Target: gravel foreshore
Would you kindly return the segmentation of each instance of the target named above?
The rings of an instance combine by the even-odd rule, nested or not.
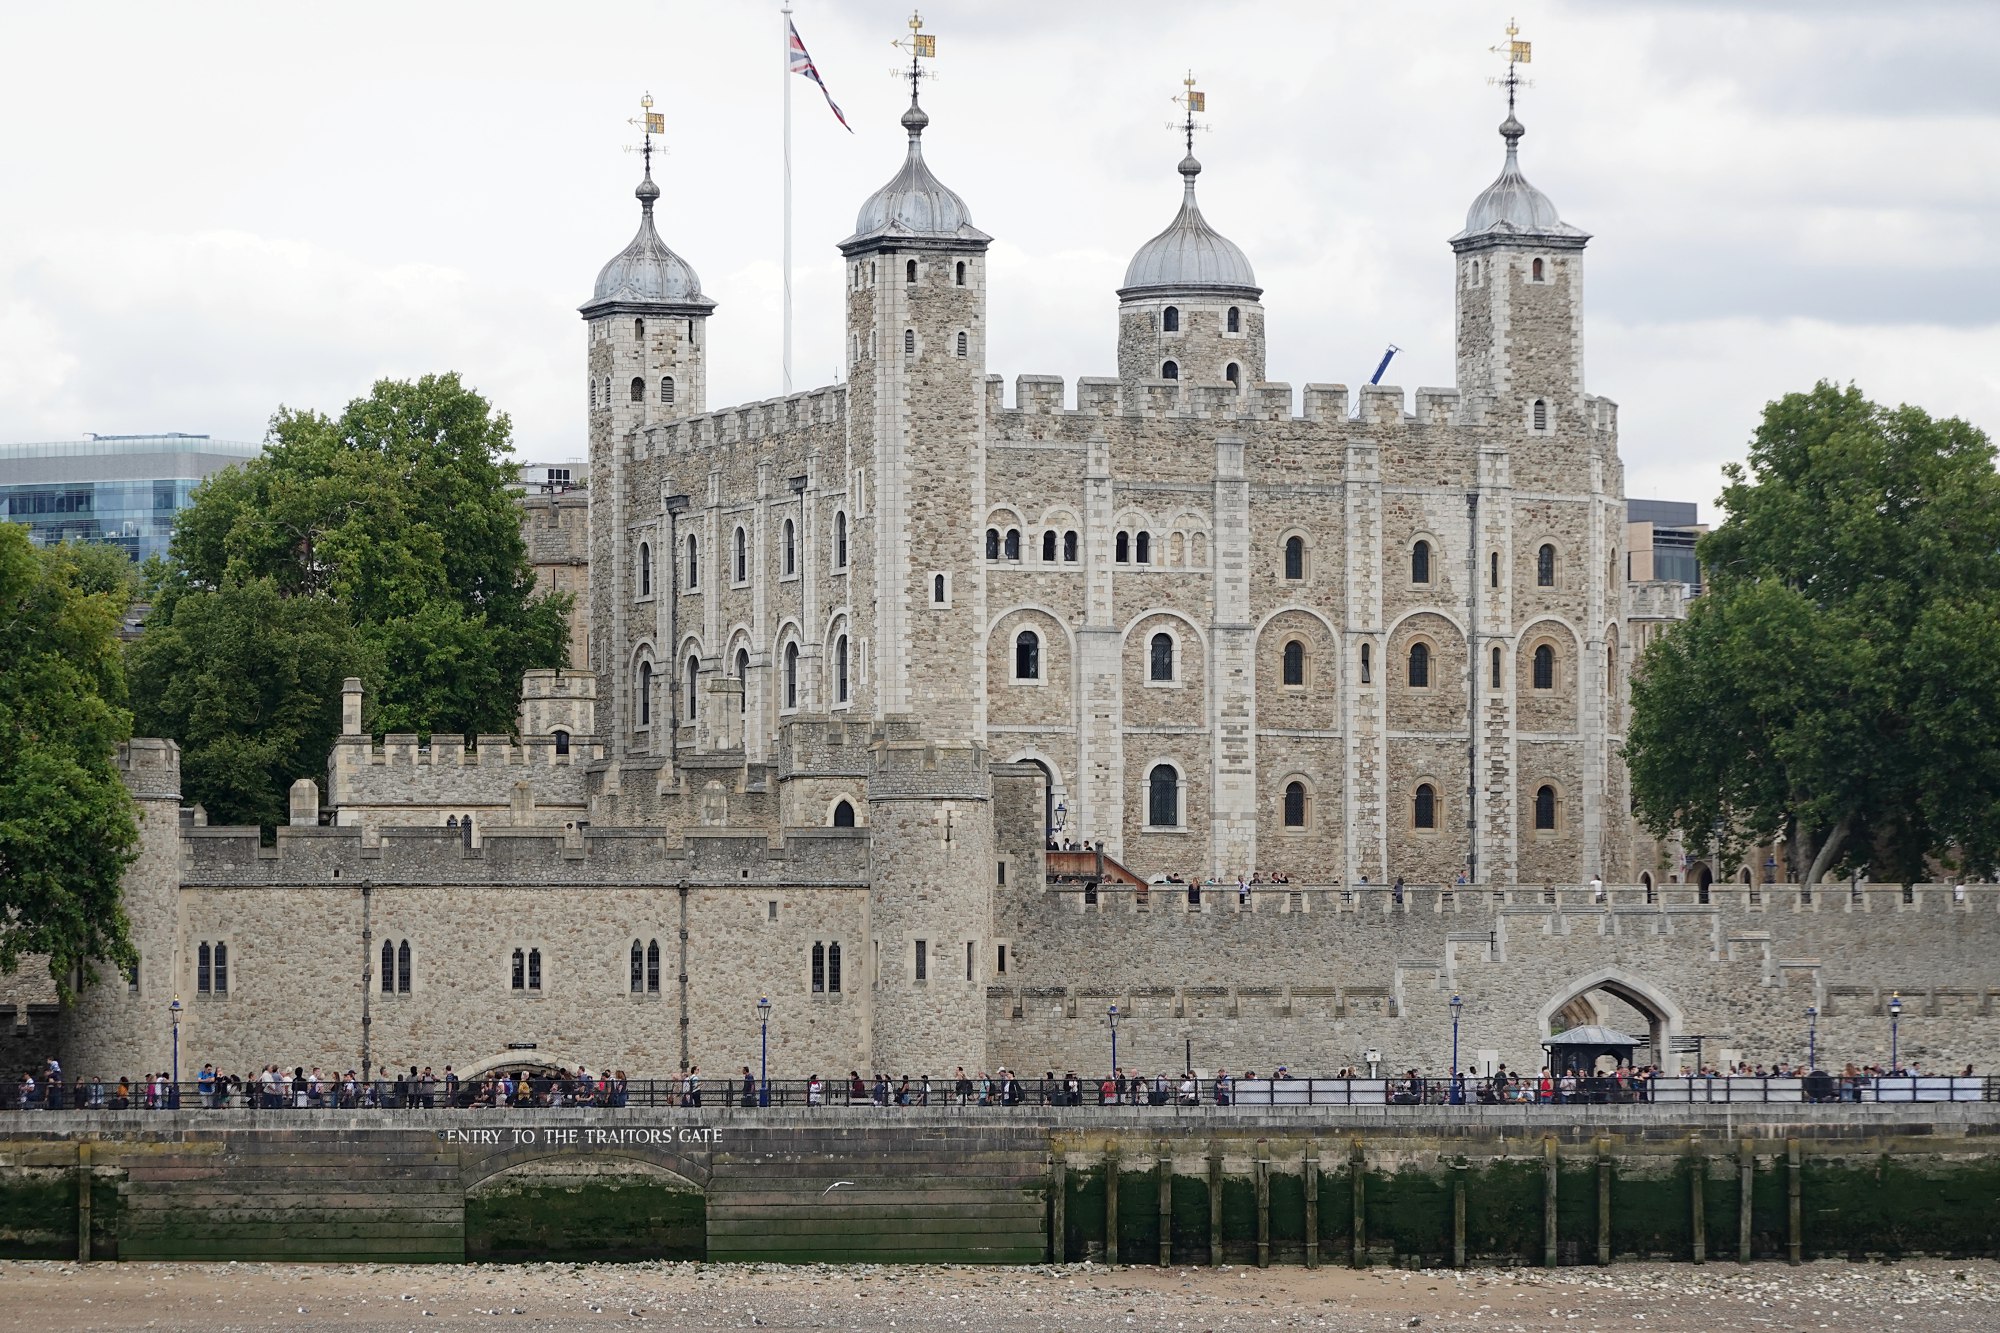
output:
[[[1621,1265],[1606,1269],[1476,1269],[1463,1272],[1207,1268],[794,1266],[673,1263],[421,1266],[213,1264],[96,1264],[0,1262],[0,1330],[203,1330],[459,1329],[516,1331],[615,1325],[703,1329],[848,1330],[951,1328],[1023,1330],[1477,1329],[1497,1333],[1550,1329],[1659,1333],[1788,1330],[1917,1333],[2000,1329],[2000,1264],[1989,1261],[1785,1265]]]

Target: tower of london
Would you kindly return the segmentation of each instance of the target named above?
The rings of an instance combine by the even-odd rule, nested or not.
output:
[[[667,242],[675,211],[646,167],[635,236],[602,267],[581,312],[589,447],[589,668],[529,673],[514,736],[373,736],[361,683],[349,682],[324,790],[302,777],[274,846],[181,808],[174,745],[135,740],[121,758],[143,821],[126,895],[140,966],[87,990],[60,1025],[66,1066],[105,1076],[166,1067],[165,999],[186,998],[178,1034],[189,1059],[248,1069],[262,1064],[621,1067],[638,1079],[751,1064],[769,1011],[773,1076],[1102,1068],[1108,1010],[1141,1067],[1243,1066],[1439,1068],[1464,1017],[1466,1065],[1535,1065],[1554,1025],[1624,1025],[1670,1070],[1699,1033],[1711,1059],[1784,1041],[1810,1003],[1824,1044],[1865,1042],[1886,991],[1923,994],[1935,1058],[1959,1063],[1989,1045],[1994,894],[1679,883],[1634,836],[1621,745],[1636,620],[1621,561],[1624,500],[1615,405],[1585,387],[1583,269],[1588,240],[1522,172],[1520,121],[1502,122],[1500,173],[1438,231],[1437,281],[1455,293],[1456,386],[1418,389],[1267,381],[1268,340],[1302,321],[1201,207],[1202,162],[1161,160],[1158,219],[1131,222],[1133,258],[1104,303],[1109,377],[989,373],[989,237],[926,156],[950,138],[911,96],[901,166],[861,203],[843,255],[846,371],[836,385],[715,410],[705,368],[727,310]]]

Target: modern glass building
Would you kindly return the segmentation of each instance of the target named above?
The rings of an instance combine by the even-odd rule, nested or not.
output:
[[[205,435],[173,433],[158,435],[101,435],[70,441],[0,445],[0,520],[27,524],[38,545],[66,541],[107,543],[119,546],[135,561],[166,552],[177,514],[188,505],[193,488],[207,475],[259,455],[262,444],[215,440]]]

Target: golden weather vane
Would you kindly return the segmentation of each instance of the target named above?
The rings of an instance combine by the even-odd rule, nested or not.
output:
[[[648,177],[650,172],[651,137],[656,134],[664,135],[664,114],[652,111],[654,103],[649,91],[640,98],[641,117],[628,119],[628,124],[642,129],[643,142],[641,147],[627,146],[625,152],[639,151],[645,155]]]
[[[910,64],[907,70],[898,68],[891,71],[893,77],[908,77],[912,90],[912,101],[916,100],[919,81],[923,78],[936,76],[931,72],[922,70],[919,65],[919,59],[935,58],[935,37],[922,31],[923,21],[920,12],[914,12],[907,24],[910,30],[909,37],[895,40],[890,44],[899,49],[907,49],[910,55]]]
[[[1190,69],[1183,81],[1185,92],[1170,99],[1177,105],[1183,107],[1184,117],[1182,121],[1168,123],[1167,128],[1182,131],[1185,136],[1188,154],[1192,155],[1193,135],[1198,131],[1206,131],[1209,127],[1194,120],[1195,113],[1205,112],[1205,92],[1196,90],[1194,78]]]
[[[1506,31],[1507,43],[1489,48],[1492,53],[1505,55],[1509,63],[1506,76],[1489,78],[1488,84],[1507,87],[1509,114],[1514,113],[1517,88],[1534,86],[1532,81],[1519,77],[1517,66],[1532,63],[1532,46],[1529,41],[1521,40],[1516,22],[1511,17]]]

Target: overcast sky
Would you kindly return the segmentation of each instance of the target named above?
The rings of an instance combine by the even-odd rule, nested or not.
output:
[[[257,440],[277,404],[335,410],[377,378],[456,368],[513,417],[522,457],[581,457],[585,423],[584,328],[574,309],[636,225],[636,99],[649,89],[668,121],[660,229],[721,305],[711,325],[709,403],[717,406],[779,394],[781,17],[765,0],[399,0],[322,5],[9,4],[0,55],[0,442],[170,429]],[[1536,56],[1521,107],[1524,170],[1593,241],[1586,255],[1588,387],[1619,402],[1630,495],[1711,502],[1767,399],[1827,377],[1994,429],[2000,412],[2000,3],[1804,0],[1507,0]],[[1200,195],[1207,218],[1246,250],[1265,289],[1274,381],[1361,383],[1390,341],[1403,347],[1385,381],[1411,387],[1452,383],[1450,235],[1500,164],[1502,4],[1361,0],[933,0],[923,12],[938,41],[926,156],[990,235],[990,371],[1081,376],[1115,371],[1115,290],[1133,250],[1168,223],[1179,202],[1172,97],[1190,65],[1209,98]],[[841,347],[838,241],[902,156],[904,88],[889,76],[908,8],[879,0],[796,0],[796,23],[856,133],[843,133],[808,82],[794,77],[797,388],[834,380]]]

